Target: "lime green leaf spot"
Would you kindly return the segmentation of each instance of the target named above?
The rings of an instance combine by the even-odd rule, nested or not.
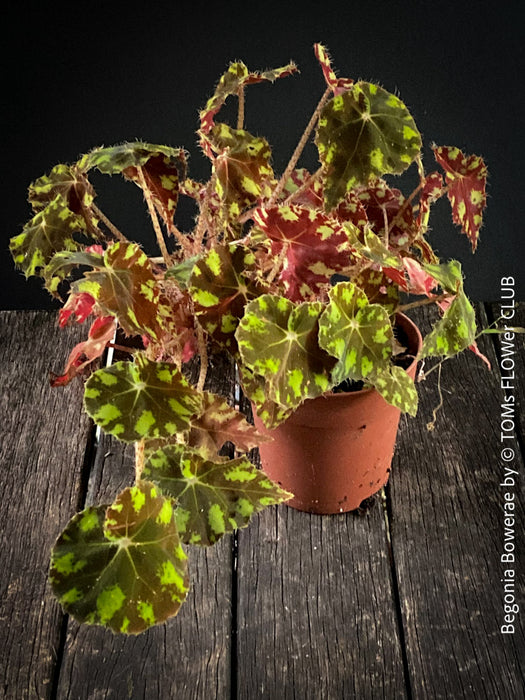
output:
[[[213,531],[216,535],[222,535],[226,531],[225,524],[224,513],[220,505],[215,503],[210,508],[208,514],[208,518],[210,526]]]
[[[84,512],[79,522],[79,526],[80,530],[84,532],[88,532],[99,525],[99,519],[96,510],[89,508],[84,511]]]
[[[142,601],[137,604],[137,611],[140,617],[143,619],[147,626],[155,625],[155,617],[152,605],[147,602]]]
[[[110,588],[102,591],[97,598],[96,602],[98,614],[102,623],[106,624],[122,606],[126,597],[120,587],[116,584]]]

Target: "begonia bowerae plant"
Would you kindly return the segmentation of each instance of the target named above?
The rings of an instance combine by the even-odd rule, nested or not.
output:
[[[378,85],[336,77],[324,46],[314,46],[327,87],[284,173],[274,174],[268,142],[244,129],[244,91],[252,84],[275,81],[297,72],[294,64],[258,74],[239,61],[230,65],[200,115],[199,142],[210,163],[210,180],[199,183],[188,176],[185,150],[141,141],[94,149],[71,165],[60,164],[28,187],[33,216],[10,246],[15,263],[26,276],[40,276],[51,294],[66,301],[59,315],[59,325],[91,319],[87,339],[73,349],[62,374],[51,379],[60,387],[81,374],[114,343],[115,331],[141,338],[140,350],[130,351],[130,359],[92,371],[85,384],[85,409],[97,425],[120,441],[136,444],[136,482],[108,504],[91,506],[74,516],[55,543],[49,576],[53,590],[65,610],[82,622],[105,625],[116,632],[137,633],[176,614],[188,591],[187,557],[183,545],[212,545],[223,535],[247,524],[252,513],[290,497],[243,456],[263,439],[241,413],[222,397],[203,390],[210,353],[228,353],[235,362],[244,391],[269,429],[278,425],[306,400],[322,395],[349,379],[374,388],[390,403],[414,416],[418,407],[415,384],[394,360],[401,350],[395,335],[395,314],[419,303],[438,305],[440,317],[424,341],[421,356],[449,357],[469,347],[477,352],[475,313],[464,292],[461,265],[456,261],[440,262],[427,239],[431,204],[445,195],[451,203],[453,219],[476,249],[485,201],[486,168],[481,158],[448,146],[432,146],[437,168],[428,174],[423,168],[420,133],[404,102]],[[142,189],[159,247],[152,258],[120,231],[97,206],[91,172],[119,174]],[[179,198],[193,199],[198,211],[193,230],[183,233],[174,221]],[[414,166],[419,183],[407,197],[386,179]],[[313,134],[321,165],[313,173],[299,166],[300,153]],[[219,111],[230,96],[238,99],[238,120],[234,126],[218,121]],[[235,443],[239,456],[232,459],[220,453],[225,442]],[[200,371],[192,382],[186,369],[197,360]],[[418,300],[403,304],[407,294]]]

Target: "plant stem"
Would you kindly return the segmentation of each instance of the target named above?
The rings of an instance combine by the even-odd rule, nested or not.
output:
[[[285,205],[291,202],[298,196],[308,189],[308,188],[316,179],[322,172],[323,169],[322,166],[320,168],[308,177],[302,185],[298,187],[298,189],[289,195],[284,202]]]
[[[142,472],[144,467],[145,455],[144,456],[145,446],[145,440],[141,440],[135,443],[135,480],[137,484],[141,479]]]
[[[237,129],[242,129],[244,124],[245,106],[245,95],[244,86],[240,86],[238,92],[238,108],[237,125]]]
[[[440,302],[455,296],[455,294],[449,293],[444,293],[434,297],[428,298],[421,300],[415,301],[398,307],[397,311],[404,313],[406,311],[410,309],[415,308],[422,306]]]
[[[288,252],[289,244],[285,243],[270,272],[266,279],[267,283],[272,283],[276,276],[279,270],[280,270]]]
[[[208,365],[208,356],[205,337],[202,327],[197,322],[196,326],[198,346],[200,358],[200,367],[199,376],[197,384],[197,391],[203,391],[207,373]]]
[[[104,214],[93,202],[91,205],[93,212],[105,225],[109,230],[116,238],[122,242],[126,243],[130,242],[128,240],[120,231]]]
[[[318,104],[290,160],[269,201],[265,206],[269,208],[274,205],[285,186],[287,181],[295,167],[317,121],[323,108],[328,100],[332,91],[330,87],[328,87]]]
[[[142,166],[136,165],[140,183],[144,193],[145,198],[153,225],[162,256],[167,266],[171,266],[171,259],[167,249],[160,225],[153,201],[152,195],[144,176]]]

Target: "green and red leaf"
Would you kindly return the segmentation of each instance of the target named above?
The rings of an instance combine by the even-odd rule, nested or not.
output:
[[[262,285],[250,279],[249,274],[255,270],[255,256],[244,246],[232,244],[225,246],[216,246],[195,264],[190,282],[189,292],[194,302],[195,311],[202,326],[220,346],[228,348],[232,352],[236,351],[235,331],[248,301],[257,297],[264,291]]]
[[[92,375],[85,385],[84,403],[86,411],[97,424],[107,432],[125,442],[134,442],[144,439],[170,438],[178,433],[187,431],[190,427],[192,417],[203,410],[203,398],[185,379],[175,364],[149,361],[143,354],[138,354],[134,362],[120,361],[110,367],[99,370]]]
[[[229,219],[234,219],[242,210],[258,201],[263,194],[269,196],[270,192],[269,183],[274,174],[270,164],[271,150],[266,140],[262,138],[253,136],[245,130],[232,128],[225,124],[217,124],[210,133],[210,141],[217,156],[214,161],[214,186],[221,205],[226,208],[226,212]]]
[[[256,447],[262,442],[267,442],[267,438],[259,434],[254,426],[249,423],[243,414],[231,407],[224,398],[205,391],[203,398],[203,405],[202,412],[191,420],[191,428],[188,438],[188,445],[212,456],[216,455],[226,442],[232,442],[239,451],[247,452]]]
[[[185,544],[212,545],[226,533],[246,526],[252,515],[266,507],[290,499],[291,495],[281,489],[247,459],[243,458],[227,461],[212,461],[182,445],[170,445],[158,450],[149,457],[143,472],[146,477],[156,483],[165,495],[175,499],[177,503],[176,516],[178,530]]]
[[[88,293],[93,297],[104,314],[116,316],[124,332],[130,335],[145,334],[153,338],[157,336],[159,330],[157,317],[160,291],[153,273],[149,259],[137,244],[116,242],[106,250],[100,263],[94,262],[94,269],[85,273],[84,277],[72,285],[74,293]]]
[[[185,179],[187,164],[186,152],[182,149],[142,142],[128,142],[115,146],[95,149],[81,158],[78,163],[78,167],[85,172],[95,167],[101,172],[109,175],[121,174],[142,188],[143,184],[139,172],[139,167],[156,208],[169,230],[173,231],[173,216],[177,205],[180,181]]]
[[[79,215],[86,211],[91,205],[95,196],[95,192],[85,175],[77,167],[64,164],[57,164],[50,173],[39,178],[29,186],[28,199],[34,212],[41,211],[60,194],[66,205],[73,213]]]
[[[483,220],[482,216],[486,203],[486,191],[487,169],[482,158],[476,155],[466,156],[456,147],[440,147],[434,146],[433,149],[436,160],[444,169],[447,188],[447,194],[452,207],[453,220],[469,238],[474,252],[476,248]]]
[[[112,505],[87,508],[73,517],[57,541],[52,553],[50,580],[53,591],[65,610],[80,622],[105,626],[118,633],[136,634],[177,614],[189,588],[186,557],[177,531],[171,499],[159,495],[153,483],[142,482],[138,485],[124,490]]]
[[[229,68],[221,77],[213,95],[207,102],[205,107],[200,113],[201,134],[204,135],[208,134],[214,126],[214,118],[225,102],[228,96],[237,95],[246,85],[269,81],[272,82],[281,77],[285,77],[290,75],[297,71],[297,67],[292,63],[278,69],[268,70],[261,73],[255,72],[250,72],[244,63],[240,62],[235,62],[230,64]],[[206,139],[203,139],[203,146],[206,152]]]
[[[353,249],[347,232],[343,225],[336,219],[316,210],[296,205],[284,205],[267,209],[259,209],[254,212],[253,219],[272,242],[271,252],[276,258],[282,257],[284,263],[279,276],[286,291],[286,296],[294,302],[317,296],[321,288],[328,284],[333,274],[349,268],[353,262]]]
[[[342,78],[337,78],[331,66],[330,58],[326,48],[317,42],[314,46],[315,55],[319,62],[327,85],[331,88],[335,96],[351,88],[354,82],[352,79]]]
[[[422,350],[421,357],[436,356],[451,357],[473,345],[476,337],[476,326],[475,311],[462,289],[447,307],[443,316],[430,333],[425,337]]]

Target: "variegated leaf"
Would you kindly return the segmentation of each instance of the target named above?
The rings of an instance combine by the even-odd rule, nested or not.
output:
[[[172,231],[174,213],[177,205],[179,190],[179,182],[185,178],[187,163],[185,151],[180,148],[174,148],[162,145],[140,142],[128,142],[116,146],[95,149],[81,158],[77,165],[80,169],[86,171],[95,167],[104,174],[121,174],[139,186],[144,186],[137,170],[141,168],[143,176],[156,208],[168,227]]]
[[[213,95],[207,102],[205,107],[200,113],[201,133],[203,136],[209,133],[212,129],[214,125],[214,117],[226,101],[227,97],[231,95],[238,95],[245,85],[266,81],[274,82],[276,79],[290,75],[297,71],[295,64],[291,63],[289,65],[276,69],[266,71],[261,73],[255,72],[250,72],[244,63],[240,62],[235,62],[230,64],[229,68],[221,77]],[[206,152],[206,140],[204,137],[203,144]]]
[[[264,292],[262,285],[249,279],[249,273],[255,270],[256,262],[254,255],[246,247],[231,244],[224,246],[216,246],[200,259],[194,267],[190,282],[189,293],[193,299],[196,313],[202,326],[207,332],[221,347],[226,347],[231,353],[236,352],[235,332],[247,302]]]
[[[244,458],[217,462],[211,461],[182,445],[169,445],[157,451],[150,456],[144,468],[144,475],[158,485],[164,494],[177,500],[177,508],[175,514],[180,535],[185,543],[204,545],[211,545],[226,533],[246,526],[251,516],[265,507],[290,499],[291,495],[282,490],[248,460]]]
[[[440,321],[435,325],[433,329],[424,339],[421,357],[436,356],[452,357],[473,344],[476,336],[476,326],[475,311],[462,289],[448,307]]]
[[[133,442],[146,439],[169,437],[189,429],[191,417],[202,410],[202,398],[185,379],[176,365],[148,360],[143,354],[138,354],[134,362],[120,361],[110,367],[101,369],[94,373],[86,383],[84,400],[86,411],[104,431],[113,435],[124,442]]]
[[[253,373],[265,379],[268,398],[285,409],[297,407],[306,399],[320,395],[330,388],[330,372],[334,361],[319,346],[317,339],[319,318],[324,306],[319,302],[304,302],[298,305],[283,297],[266,294],[252,301],[247,306],[236,333],[239,348],[243,362]]]
[[[335,96],[351,88],[354,82],[352,79],[341,78],[337,78],[331,66],[330,58],[326,48],[322,45],[318,43],[314,45],[314,52],[321,66],[326,83],[333,91]]]
[[[288,200],[292,203],[300,206],[321,209],[323,202],[322,182],[316,178],[312,178],[312,175],[304,168],[294,169],[286,183],[281,198],[283,200]]]
[[[369,229],[365,229],[364,233],[358,230],[350,224],[345,224],[352,246],[358,255],[367,259],[381,267],[387,267],[399,269],[403,266],[399,256],[390,251],[381,239]],[[363,242],[357,238],[356,233],[358,233]]]
[[[62,251],[75,251],[81,249],[81,244],[75,240],[74,235],[86,233],[86,223],[84,218],[74,213],[68,208],[64,199],[61,194],[57,194],[53,200],[33,217],[25,226],[22,232],[11,239],[9,247],[17,268],[23,271],[26,277],[37,275],[42,275],[43,270],[57,252]]]
[[[452,206],[453,222],[460,226],[471,242],[472,250],[476,249],[482,222],[482,217],[486,202],[486,192],[487,169],[482,158],[478,156],[466,156],[456,147],[440,147],[434,146],[433,149],[436,160],[443,168],[446,174],[447,194]]]
[[[326,177],[324,194],[326,210],[331,210],[342,200],[349,189],[359,184],[367,184],[371,178],[390,173],[401,173],[411,164],[420,151],[421,137],[408,110],[399,98],[377,86],[366,82],[358,82],[348,90],[334,97],[324,108],[320,117],[316,138],[320,158]]]
[[[213,149],[217,154],[214,163],[214,170],[215,176],[214,185],[219,199],[226,211],[227,219],[234,219],[242,210],[256,202],[264,194],[269,197],[270,192],[269,183],[274,174],[270,164],[271,150],[266,140],[262,138],[253,136],[245,130],[234,129],[225,124],[217,124],[212,130],[210,138]]]
[[[357,193],[357,197],[362,204],[366,213],[366,218],[375,233],[384,240],[388,239],[389,248],[409,250],[410,244],[418,237],[418,228],[415,223],[411,205],[407,201],[399,189],[389,187],[385,181],[380,178],[368,184],[368,186]],[[385,233],[385,224],[388,230],[388,237]]]
[[[417,220],[417,225],[420,230],[426,231],[430,213],[430,208],[433,202],[440,198],[444,194],[443,179],[441,174],[437,172],[433,172],[426,176],[424,180],[419,199],[419,208]]]
[[[42,211],[57,195],[61,195],[68,208],[75,214],[81,214],[92,205],[95,193],[86,176],[77,167],[64,164],[57,164],[50,173],[39,178],[29,186],[28,198],[34,212]]]
[[[259,209],[254,212],[253,219],[272,242],[271,253],[276,258],[283,256],[283,266],[279,278],[283,282],[287,297],[293,301],[299,301],[317,296],[321,288],[328,284],[333,274],[349,268],[354,262],[352,245],[347,231],[343,225],[336,219],[313,209],[296,205],[284,205],[266,209]]]
[[[353,278],[354,283],[364,292],[370,303],[383,305],[391,316],[399,306],[399,287],[385,274],[384,270],[375,270],[368,267]]]
[[[245,366],[239,365],[240,382],[243,390],[246,395],[254,405],[258,416],[264,424],[266,428],[272,429],[284,422],[290,417],[294,409],[290,408],[286,409],[271,400],[268,396],[265,378],[256,374]]]
[[[457,260],[451,260],[446,263],[437,264],[421,263],[422,270],[429,275],[446,291],[454,294],[463,288],[463,279],[461,265]]]
[[[159,330],[157,317],[159,292],[149,259],[137,244],[116,242],[105,251],[102,264],[96,266],[94,270],[86,272],[83,278],[74,283],[72,287],[75,293],[88,293],[94,298],[102,311],[107,314],[116,316],[123,330],[129,335],[144,334],[155,338]]]
[[[387,371],[380,372],[378,375],[372,378],[371,382],[375,388],[383,397],[388,403],[398,408],[403,412],[413,416],[417,414],[418,401],[418,397],[414,382],[403,368],[398,366],[390,366]]]
[[[330,292],[330,301],[319,320],[319,345],[338,360],[332,375],[334,383],[338,384],[346,379],[359,380],[366,380],[388,368],[393,346],[393,332],[387,310],[379,304],[370,304],[365,294],[351,282],[340,282]]]
[[[224,398],[204,391],[202,412],[191,420],[191,429],[187,441],[188,445],[205,452],[214,457],[226,442],[232,442],[239,451],[247,452],[256,447],[262,442],[267,442],[267,438],[259,434],[254,426],[249,423],[243,414],[231,407]]]
[[[176,526],[171,499],[158,495],[155,485],[142,481],[138,486],[131,487],[122,492],[111,506],[90,507],[74,516],[57,541],[52,554],[50,580],[53,591],[66,611],[80,622],[107,626],[114,632],[137,634],[177,613],[188,592],[187,558],[182,548]]]

